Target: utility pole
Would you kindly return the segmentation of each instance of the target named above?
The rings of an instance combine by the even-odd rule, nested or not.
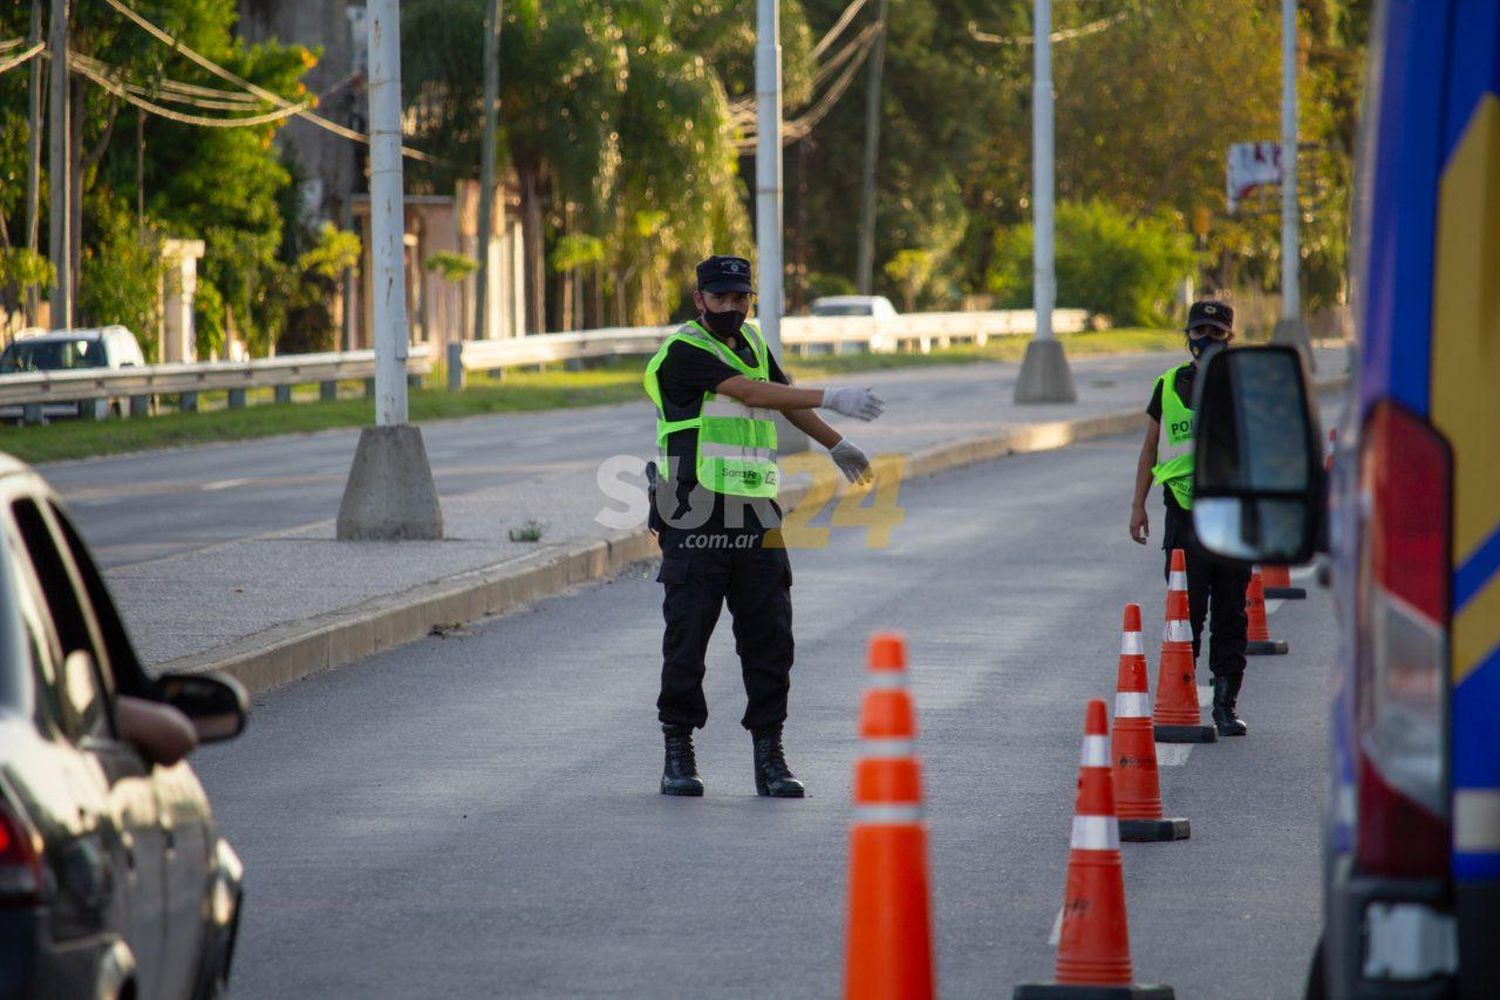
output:
[[[1281,159],[1282,199],[1281,267],[1282,314],[1273,334],[1273,342],[1292,345],[1301,352],[1310,370],[1317,370],[1307,330],[1302,320],[1300,300],[1300,259],[1298,177],[1298,119],[1297,12],[1296,0],[1282,0],[1282,57],[1283,67]]]
[[[860,294],[869,295],[873,292],[876,216],[875,190],[880,124],[881,88],[884,50],[887,31],[887,0],[880,0],[876,9],[877,32],[873,41],[867,87],[865,142],[862,185],[862,210],[859,237],[857,276],[857,286]]]
[[[488,288],[490,277],[490,239],[493,226],[494,188],[498,118],[499,46],[501,30],[501,0],[487,0],[484,31],[483,114],[476,253],[478,264],[476,279],[474,340],[490,339]]]
[[[56,273],[50,299],[50,327],[57,329],[72,328],[72,280],[71,253],[69,123],[68,118],[69,93],[68,54],[68,0],[52,0],[49,30],[50,76],[49,99],[49,245],[52,262]]]
[[[401,158],[399,0],[369,0],[366,19],[368,34],[372,276],[375,355],[376,427],[363,429],[338,514],[337,537],[342,540],[441,539],[442,516],[420,430],[409,425],[406,373],[409,334],[405,306],[403,170]]]
[[[1055,298],[1054,237],[1054,94],[1051,73],[1051,0],[1034,0],[1033,190],[1034,234],[1034,307],[1036,327],[1033,339],[1029,342],[1013,397],[1016,403],[1071,403],[1077,398],[1065,352],[1053,334],[1052,323]]]
[[[756,233],[758,245],[758,317],[763,338],[771,352],[779,357],[781,353],[780,322],[783,311],[783,245],[782,192],[783,187],[781,80],[781,49],[779,35],[779,0],[757,0],[757,39],[755,70],[758,127],[756,161]],[[778,413],[776,421],[779,452],[786,453],[807,450],[807,438]]]
[[[44,59],[33,57],[30,67],[30,80],[28,96],[29,131],[27,159],[27,184],[25,226],[26,248],[35,254],[39,246],[41,139],[42,135],[43,75]],[[28,38],[31,47],[40,41],[42,24],[42,0],[32,0],[32,20]],[[39,307],[38,289],[30,286],[26,292],[24,308],[27,325],[35,325]]]

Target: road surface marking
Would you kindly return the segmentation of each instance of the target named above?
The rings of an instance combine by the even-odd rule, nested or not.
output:
[[[218,491],[237,487],[251,482],[251,480],[246,478],[233,478],[231,479],[221,480],[203,484],[200,488],[204,491]]]
[[[1197,685],[1198,699],[1200,707],[1206,707],[1212,705],[1212,691],[1211,686],[1205,685]]]
[[[1055,920],[1048,938],[1048,944],[1053,947],[1057,947],[1060,942],[1060,936],[1064,913],[1064,908],[1060,906]]]
[[[1157,758],[1159,767],[1172,767],[1181,766],[1185,764],[1192,749],[1192,744],[1162,743],[1158,741],[1155,745]]]
[[[1285,603],[1285,599],[1269,599],[1265,601],[1265,611],[1268,616],[1273,613]]]

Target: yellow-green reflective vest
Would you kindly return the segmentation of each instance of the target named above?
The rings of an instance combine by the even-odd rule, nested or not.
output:
[[[698,483],[719,494],[749,497],[776,497],[779,481],[776,459],[777,435],[771,410],[748,407],[735,398],[705,391],[697,416],[675,421],[667,419],[657,373],[673,345],[682,342],[712,354],[749,379],[769,382],[769,352],[757,326],[748,321],[743,324],[741,334],[751,346],[757,363],[748,365],[695,321],[685,325],[663,343],[646,368],[643,386],[657,409],[657,443],[663,469],[670,475],[667,444],[669,434],[691,430],[698,432],[695,466]]]
[[[1157,384],[1160,388],[1161,404],[1161,433],[1157,447],[1157,461],[1152,470],[1153,481],[1170,489],[1179,507],[1184,510],[1191,510],[1193,502],[1194,445],[1195,413],[1182,400],[1175,388],[1177,372],[1190,365],[1186,364],[1171,369],[1159,377]]]

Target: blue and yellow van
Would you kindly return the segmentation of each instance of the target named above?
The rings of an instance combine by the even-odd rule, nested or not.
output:
[[[1343,641],[1333,687],[1325,858],[1325,922],[1308,996],[1500,998],[1500,0],[1387,0],[1378,6],[1372,39],[1357,188],[1354,277],[1358,342],[1328,495],[1325,541]],[[1219,553],[1246,560],[1307,553],[1313,543],[1324,489],[1315,459],[1317,433],[1302,377],[1276,373],[1298,363],[1273,349],[1226,352],[1211,362],[1203,380],[1198,467],[1200,537]],[[1289,384],[1302,398],[1302,428],[1274,433],[1265,424],[1298,420],[1285,405]]]

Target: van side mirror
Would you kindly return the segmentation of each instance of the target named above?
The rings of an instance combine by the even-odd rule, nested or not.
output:
[[[161,700],[179,710],[193,722],[200,742],[213,742],[231,739],[243,732],[249,712],[249,698],[243,686],[230,677],[210,674],[166,674],[158,682]]]
[[[1198,539],[1211,553],[1236,563],[1300,564],[1310,559],[1316,546],[1323,506],[1323,476],[1316,420],[1312,412],[1301,358],[1296,349],[1282,345],[1226,350],[1210,358],[1198,381],[1193,520]]]

